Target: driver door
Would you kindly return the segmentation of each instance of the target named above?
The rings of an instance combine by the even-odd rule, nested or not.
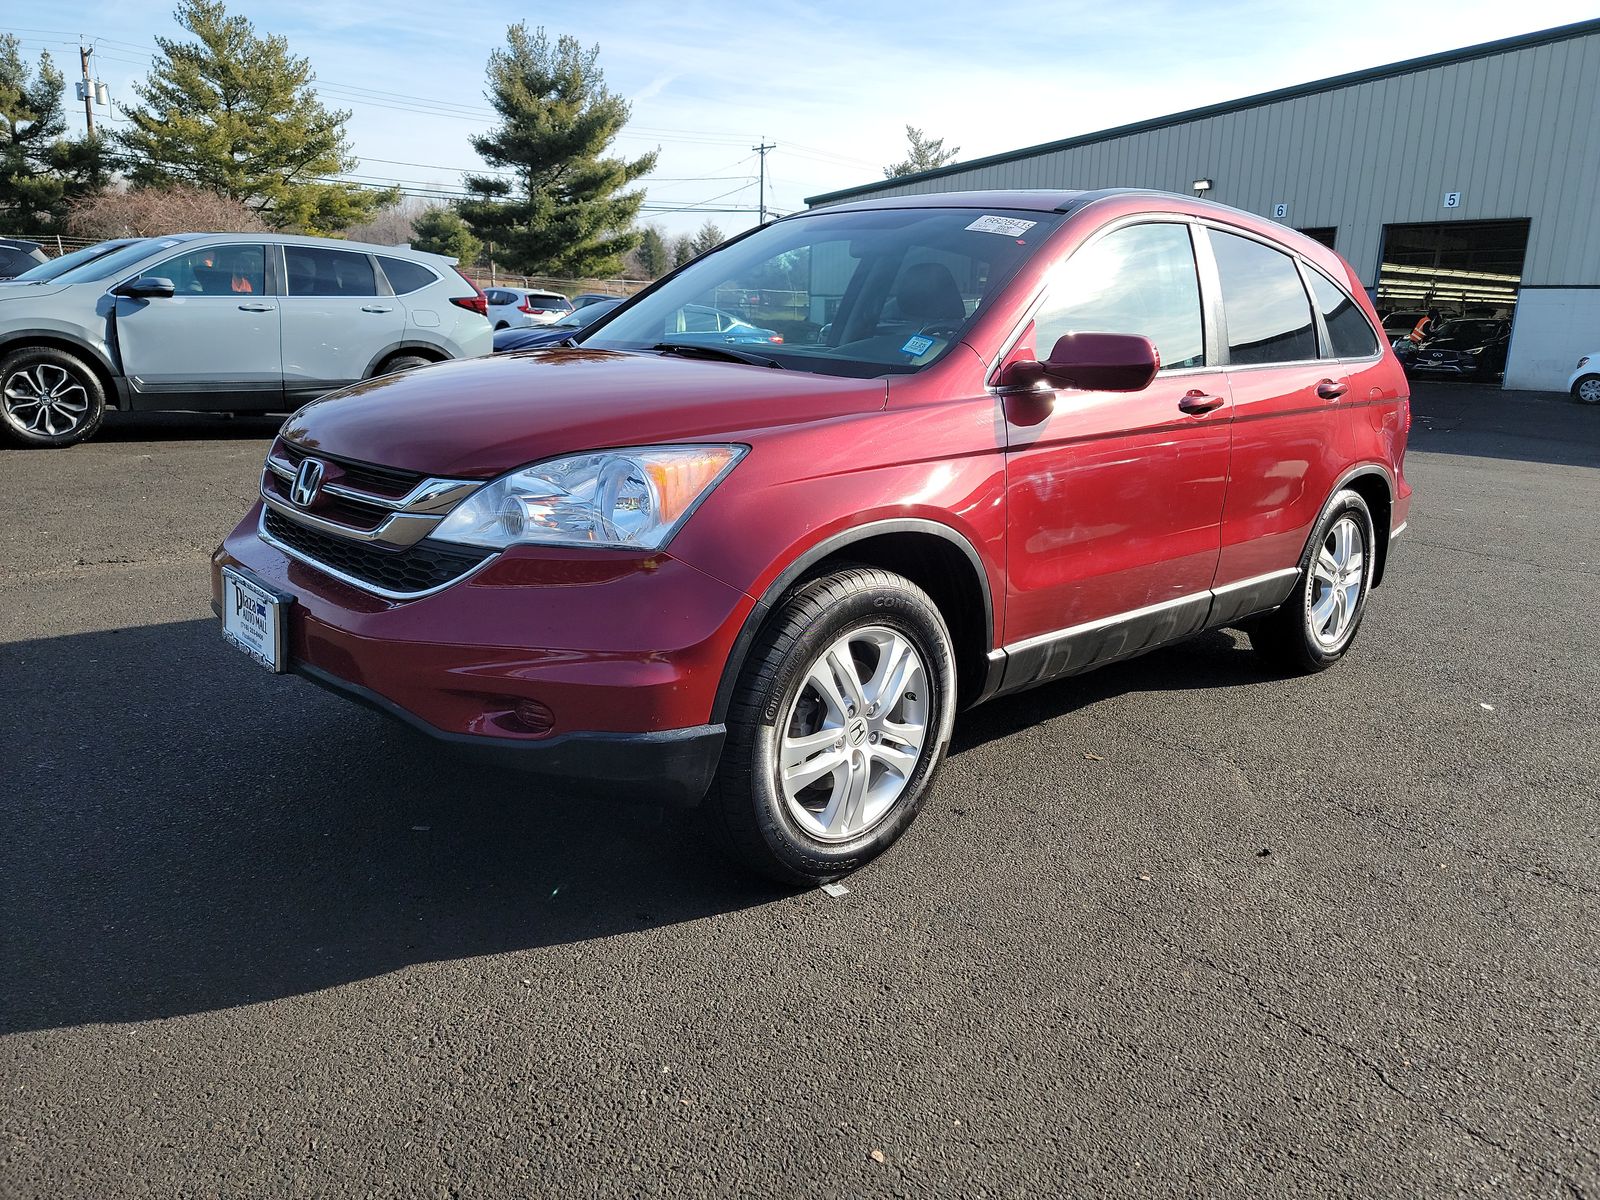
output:
[[[1022,683],[1086,668],[1197,631],[1206,621],[1220,550],[1220,528],[1229,468],[1232,406],[1227,380],[1208,337],[1191,233],[1184,222],[1127,224],[1095,237],[1052,272],[1046,299],[1011,358],[1047,358],[1057,338],[1069,332],[1134,333],[1152,340],[1164,365],[1148,388],[1132,393],[1068,389],[1002,398],[1007,433],[1009,554],[1006,636]],[[1008,672],[1007,689],[1020,683]]]
[[[265,247],[258,243],[233,243],[189,249],[143,270],[141,276],[169,278],[176,289],[171,297],[115,297],[113,325],[117,349],[135,408],[180,408],[200,410],[277,410],[283,407],[283,380],[278,297],[268,294]]]

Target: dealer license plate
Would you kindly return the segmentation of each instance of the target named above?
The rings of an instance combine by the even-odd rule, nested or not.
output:
[[[282,673],[286,668],[287,612],[293,598],[279,595],[234,567],[222,567],[223,634],[226,639],[269,670]]]

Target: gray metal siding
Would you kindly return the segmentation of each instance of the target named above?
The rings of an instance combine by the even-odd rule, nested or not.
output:
[[[1187,193],[1196,178],[1210,177],[1216,185],[1206,198],[1267,216],[1277,202],[1291,205],[1286,223],[1297,227],[1338,226],[1337,247],[1370,287],[1374,281],[1385,223],[1516,218],[1532,219],[1524,280],[1527,284],[1600,284],[1600,32],[1392,76],[1079,146],[903,184],[890,183],[844,200],[971,189],[1145,187]],[[1441,207],[1446,191],[1463,193],[1459,209]]]

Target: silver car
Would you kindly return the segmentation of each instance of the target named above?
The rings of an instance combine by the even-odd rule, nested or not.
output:
[[[493,346],[484,293],[455,270],[453,259],[413,250],[277,234],[184,234],[131,241],[51,275],[51,263],[0,284],[0,433],[21,446],[61,447],[93,435],[107,409],[285,412],[332,390],[361,380],[448,359],[487,355]]]

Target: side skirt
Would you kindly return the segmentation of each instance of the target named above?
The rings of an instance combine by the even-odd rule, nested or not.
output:
[[[1210,629],[1231,625],[1251,616],[1280,606],[1292,591],[1300,570],[1291,568],[1264,575],[1032,638],[991,652],[987,696],[1007,694],[1080,673],[1102,665],[1130,658]]]

